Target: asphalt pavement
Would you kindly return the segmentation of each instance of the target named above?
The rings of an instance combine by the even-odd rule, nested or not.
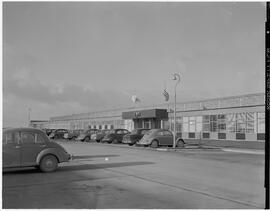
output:
[[[83,209],[165,209],[253,209],[264,208],[264,154],[240,153],[216,149],[199,149],[193,148],[174,151],[166,148],[155,150],[148,148],[106,144],[59,141],[74,157],[73,161],[61,164],[56,172],[50,173],[42,173],[32,168],[9,171],[3,174],[3,208],[23,209],[32,208],[57,209],[62,208]]]

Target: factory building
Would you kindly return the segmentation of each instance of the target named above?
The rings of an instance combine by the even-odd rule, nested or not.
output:
[[[221,140],[240,141],[251,141],[264,142],[265,138],[265,93],[253,94],[220,98],[198,101],[179,103],[176,106],[176,128],[178,135],[185,139]],[[152,106],[144,106],[100,111],[87,113],[67,115],[65,116],[51,117],[49,121],[43,127],[55,129],[59,128],[70,129],[86,129],[90,128],[105,129],[124,128],[130,130],[137,128],[159,128],[174,129],[174,120],[173,103],[166,103]]]

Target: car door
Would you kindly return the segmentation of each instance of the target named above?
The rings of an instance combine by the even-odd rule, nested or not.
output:
[[[166,146],[170,145],[173,145],[173,136],[171,132],[169,131],[165,131],[163,132],[164,140],[164,145],[168,145]]]
[[[21,164],[21,151],[19,143],[19,132],[5,132],[4,131],[2,140],[3,162],[3,167],[19,167]]]
[[[22,131],[21,134],[21,165],[24,166],[31,166],[36,165],[36,159],[39,153],[45,148],[46,148],[46,143],[42,136],[40,134],[32,132],[24,131]]]
[[[128,134],[129,132],[129,131],[124,129],[123,131],[122,129],[122,133],[120,141],[122,141],[124,136]]]
[[[166,139],[165,141],[166,137],[164,135],[164,131],[158,131],[155,138],[156,139],[159,141],[159,145],[165,145],[166,143]]]
[[[121,129],[120,129],[116,131],[115,135],[116,137],[115,138],[119,141],[123,140],[122,139],[123,134],[123,130]]]

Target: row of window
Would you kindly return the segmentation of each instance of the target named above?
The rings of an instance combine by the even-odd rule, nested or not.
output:
[[[246,133],[265,133],[265,112],[256,113],[258,112],[247,112],[243,113],[226,114],[214,115],[197,116],[189,117],[176,117],[176,130],[179,132],[213,132]],[[173,128],[174,119],[170,119],[169,124],[165,125],[165,128]]]
[[[38,134],[34,133],[26,132],[16,132],[14,133],[7,133],[3,135],[3,143],[4,145],[11,144],[19,144],[17,143],[26,144],[38,144],[45,143],[44,139]]]

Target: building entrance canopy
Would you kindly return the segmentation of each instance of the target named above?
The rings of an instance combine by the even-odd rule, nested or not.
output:
[[[168,113],[166,109],[150,109],[146,110],[134,111],[127,112],[123,112],[122,114],[122,118],[125,119],[139,119],[152,118],[163,119],[167,119],[168,117]]]

